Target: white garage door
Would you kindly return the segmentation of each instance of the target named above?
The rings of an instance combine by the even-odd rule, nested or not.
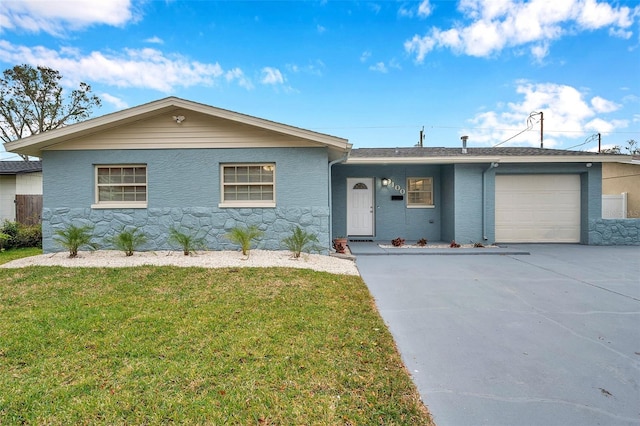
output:
[[[495,184],[495,238],[497,242],[568,242],[573,243],[580,242],[580,175],[497,175]]]

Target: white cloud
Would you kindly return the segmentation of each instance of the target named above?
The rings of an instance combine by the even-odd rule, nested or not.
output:
[[[620,105],[616,104],[615,102],[609,101],[601,97],[597,96],[591,99],[591,103],[595,111],[599,113],[607,113],[615,111],[619,109]]]
[[[59,71],[66,82],[74,85],[81,81],[101,83],[118,87],[130,87],[154,89],[163,92],[170,92],[175,87],[189,87],[199,85],[215,85],[225,77],[225,72],[218,63],[204,63],[190,60],[180,55],[166,54],[156,49],[126,49],[120,52],[103,52],[95,51],[85,55],[76,49],[53,50],[43,47],[30,47],[14,45],[6,41],[0,40],[0,61],[7,63],[25,63],[35,66],[43,64]],[[230,70],[232,78],[226,81],[237,81],[240,86],[249,88],[248,80],[242,78],[238,69]]]
[[[382,73],[388,73],[388,70],[384,62],[378,62],[375,64],[370,66],[369,69],[370,70]]]
[[[360,61],[364,63],[365,62],[370,58],[372,54],[371,51],[367,50],[368,51],[363,52],[360,57]]]
[[[327,29],[323,26],[318,24],[317,27],[317,32],[320,34],[324,33],[326,30]]]
[[[154,36],[144,40],[145,42],[153,44],[164,44],[164,42],[160,37]]]
[[[431,15],[432,11],[432,7],[430,3],[430,0],[422,0],[418,7],[418,16],[422,18],[425,18]]]
[[[119,98],[114,96],[107,93],[101,93],[100,96],[101,100],[110,104],[113,105],[116,110],[120,110],[128,108],[129,106],[126,102]]]
[[[519,101],[499,105],[495,111],[486,111],[478,114],[470,120],[474,128],[463,131],[471,136],[473,142],[485,145],[494,145],[507,140],[526,128],[529,121],[531,129],[506,143],[505,146],[523,145],[528,146],[540,146],[540,114],[529,114],[542,112],[544,120],[544,147],[549,148],[560,146],[562,139],[584,138],[585,134],[593,132],[608,133],[627,126],[627,121],[607,118],[605,114],[616,110],[620,107],[615,103],[598,96],[594,97],[589,101],[585,100],[585,94],[571,86],[549,83],[536,84],[521,80],[516,87],[516,92],[520,97]]]
[[[433,8],[430,0],[421,0],[416,9],[413,4],[410,6],[405,5],[401,5],[398,11],[398,16],[408,18],[412,18],[415,16],[422,19],[429,17],[433,13]]]
[[[264,67],[262,70],[262,74],[261,83],[266,84],[275,85],[284,83],[284,78],[282,74],[278,69],[270,67]]]
[[[405,51],[414,55],[418,62],[422,62],[427,54],[436,48],[448,48],[457,53],[480,57],[487,57],[500,52],[506,48],[532,45],[531,52],[538,61],[548,54],[550,43],[569,32],[590,31],[608,27],[611,35],[630,39],[632,26],[636,17],[640,15],[640,5],[634,8],[624,7],[616,7],[594,0],[564,0],[560,1],[534,0],[526,2],[519,0],[461,0],[458,9],[463,14],[466,24],[461,23],[449,29],[433,28],[425,35],[415,35],[404,43]]]
[[[237,67],[229,70],[225,73],[225,79],[229,82],[237,81],[238,85],[248,90],[250,90],[254,88],[253,84],[250,79],[246,77],[241,69]]]
[[[107,1],[81,0],[48,1],[38,0],[5,0],[0,3],[0,31],[20,29],[35,33],[42,32],[58,35],[69,29],[75,30],[84,28],[93,25],[100,25],[121,26],[135,19],[130,0],[111,0]]]

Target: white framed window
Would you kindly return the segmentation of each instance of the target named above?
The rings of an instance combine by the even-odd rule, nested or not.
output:
[[[275,207],[275,163],[252,163],[248,164],[221,164],[221,200],[220,207]]]
[[[131,165],[95,165],[95,203],[92,208],[147,208],[147,167],[143,164],[133,164]]]
[[[407,208],[430,208],[434,207],[433,198],[433,179],[430,177],[412,177],[407,179]]]

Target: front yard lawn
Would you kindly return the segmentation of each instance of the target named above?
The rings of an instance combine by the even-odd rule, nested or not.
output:
[[[57,267],[0,270],[0,424],[251,424],[430,425],[430,419],[361,278],[282,268],[215,269],[159,267],[66,269]]]
[[[9,262],[20,258],[33,256],[42,254],[42,249],[38,248],[18,248],[16,249],[12,249],[0,251],[0,264],[8,263]]]

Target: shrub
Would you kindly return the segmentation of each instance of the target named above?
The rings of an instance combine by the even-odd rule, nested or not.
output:
[[[450,243],[450,248],[459,248],[462,246],[454,240]]]
[[[186,234],[179,231],[176,228],[172,227],[170,231],[169,241],[177,243],[183,250],[184,255],[187,256],[194,252],[197,249],[202,249],[206,246],[204,238],[198,238],[196,235]]]
[[[427,245],[427,239],[425,238],[421,238],[421,239],[417,241],[417,245],[423,247]]]
[[[392,242],[391,242],[394,247],[400,247],[405,244],[405,239],[399,237],[394,239],[393,238]]]
[[[242,254],[248,257],[251,248],[251,244],[252,240],[259,238],[265,233],[260,230],[254,225],[253,225],[246,228],[242,228],[237,226],[231,229],[229,233],[226,234],[226,237],[232,242],[241,246]]]
[[[0,251],[4,251],[6,247],[8,247],[9,244],[12,238],[11,237],[9,234],[7,234],[0,232]]]
[[[293,230],[292,235],[283,239],[282,242],[292,253],[294,258],[299,258],[302,252],[309,252],[313,250],[320,251],[320,249],[317,245],[318,239],[316,235],[303,230],[298,226]]]
[[[483,243],[479,242],[475,242],[473,245],[474,248],[483,248],[486,246]]]
[[[0,228],[0,233],[6,235],[0,245],[3,249],[30,247],[42,248],[42,229],[40,224],[29,225],[25,225],[15,222],[5,220]]]
[[[73,258],[77,257],[78,249],[84,246],[86,246],[94,250],[98,247],[96,244],[91,242],[92,234],[91,236],[92,227],[87,225],[78,227],[74,225],[70,225],[66,228],[61,230],[54,231],[54,238],[60,245],[69,250],[70,256],[68,257]]]
[[[140,232],[138,228],[134,228],[130,230],[124,229],[118,234],[110,239],[110,242],[120,250],[124,252],[126,256],[132,256],[135,249],[140,245],[146,243],[146,236]]]
[[[0,232],[10,237],[6,240],[8,245],[4,248],[10,248],[14,247],[15,241],[18,235],[19,223],[15,222],[4,220]]]

